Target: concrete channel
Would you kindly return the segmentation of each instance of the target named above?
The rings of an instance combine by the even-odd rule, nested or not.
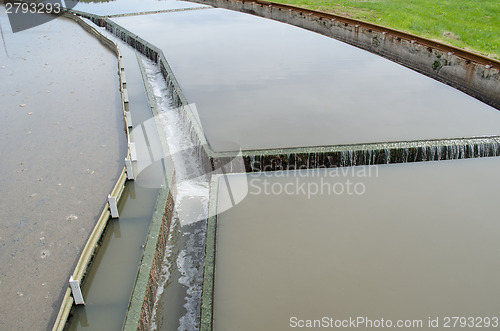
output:
[[[124,185],[128,171],[124,170],[111,197],[117,200],[126,197],[119,204],[120,220],[108,223],[110,206],[106,205],[100,220],[89,241],[73,275],[74,279],[91,283],[112,273],[112,255],[94,258],[97,268],[88,267],[99,245],[107,246],[106,251],[112,251],[113,241],[102,236],[107,226],[109,235],[120,236],[126,223],[142,223],[142,228],[133,230],[135,239],[129,240],[126,247],[137,245],[132,257],[127,263],[127,280],[119,281],[120,287],[130,289],[111,310],[104,309],[97,299],[94,308],[72,307],[72,298],[68,289],[54,329],[64,329],[69,315],[73,319],[70,329],[88,328],[90,318],[102,327],[111,312],[118,317],[107,326],[117,329],[125,317],[124,329],[145,330],[151,327],[157,289],[174,209],[174,194],[170,189],[175,181],[175,170],[159,123],[154,123],[155,134],[142,141],[143,148],[138,148],[141,138],[134,136],[132,129],[158,114],[152,94],[145,79],[145,71],[141,66],[142,60],[130,49],[120,50],[116,43],[75,16],[80,16],[104,28],[147,58],[157,64],[168,86],[173,107],[180,109],[190,127],[190,133],[195,141],[201,164],[207,173],[225,166],[238,155],[236,150],[217,151],[212,148],[197,117],[197,112],[186,96],[162,50],[116,22],[120,18],[133,16],[137,13],[115,14],[114,18],[70,10],[69,15],[108,46],[117,52],[124,114],[129,144],[128,161],[136,161],[136,154],[147,159],[152,156],[151,145],[161,146],[162,161],[151,173],[145,174],[145,187],[159,185],[156,190],[147,189],[140,201],[133,198],[141,189],[140,178],[134,178],[136,183]],[[422,40],[372,26],[357,24],[353,27],[336,16],[326,20],[323,14],[311,12],[304,16],[304,10],[261,2],[201,1],[206,4],[219,6],[271,18],[289,23],[331,36],[377,53],[466,92],[494,107],[499,108],[498,62],[475,56],[467,57],[460,51],[449,51],[435,43],[433,48]],[[431,139],[379,142],[259,149],[244,149],[241,154],[246,172],[344,167],[369,165],[500,156],[500,136],[489,132],[485,135]],[[196,9],[157,10],[138,14],[159,14],[195,11]],[[100,293],[88,291],[84,293],[91,302],[93,297],[108,300]],[[202,316],[202,329],[208,329],[212,317]],[[213,245],[214,229],[209,226],[208,237]],[[141,215],[134,214],[139,205],[142,210]],[[147,233],[146,243],[140,240]],[[133,171],[128,167],[129,178]],[[107,271],[101,268],[109,264]],[[206,277],[211,272],[205,269]],[[127,314],[122,310],[128,306]],[[211,307],[204,307],[206,313]],[[353,33],[357,38],[351,40]],[[320,30],[316,25],[325,27]]]
[[[122,95],[122,106],[129,147],[127,159],[132,165],[125,168],[111,196],[117,202],[119,217],[111,214],[110,206],[106,205],[99,222],[91,235],[73,274],[73,278],[83,284],[83,294],[86,301],[86,306],[72,306],[73,299],[68,288],[53,329],[58,330],[66,329],[77,330],[82,328],[107,329],[118,329],[122,326],[136,280],[144,279],[149,280],[151,266],[162,260],[162,249],[156,249],[157,240],[166,235],[163,225],[164,215],[168,215],[172,203],[170,189],[174,174],[172,165],[168,164],[169,157],[163,157],[162,162],[139,173],[138,164],[149,161],[152,152],[168,155],[168,148],[164,144],[163,133],[153,125],[145,128],[143,123],[154,117],[146,92],[142,75],[136,53],[128,49],[121,51],[115,43],[76,16],[68,15],[83,27],[116,52],[118,59],[118,70]],[[127,178],[132,180],[125,185]],[[146,252],[158,252],[153,255]],[[143,275],[146,268],[147,274]]]

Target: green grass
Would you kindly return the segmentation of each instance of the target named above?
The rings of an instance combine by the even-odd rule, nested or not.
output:
[[[381,25],[443,42],[462,48],[500,59],[500,0],[341,0],[337,1],[329,0],[270,0],[276,2],[290,4],[303,7],[342,15]]]

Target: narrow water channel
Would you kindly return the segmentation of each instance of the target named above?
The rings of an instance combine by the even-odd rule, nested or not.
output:
[[[188,126],[184,122],[179,109],[174,109],[168,97],[168,87],[156,65],[141,57],[137,57],[135,51],[105,31],[101,32],[119,44],[127,78],[127,86],[134,129],[132,133],[138,139],[145,136],[141,134],[143,128],[155,131],[154,121],[138,62],[143,66],[159,112],[158,118],[166,135],[169,149],[176,168],[175,199],[176,206],[169,234],[169,241],[160,288],[156,304],[158,312],[155,327],[162,329],[196,329],[198,324],[202,274],[201,274],[204,251],[204,241],[208,203],[208,180],[198,160]],[[149,131],[147,146],[138,152],[137,179],[133,182],[129,181],[120,206],[120,219],[111,221],[103,243],[84,285],[85,307],[75,307],[72,312],[70,330],[88,329],[119,329],[122,325],[142,253],[142,248],[155,207],[157,195],[160,187],[164,184],[162,162],[151,163],[147,149],[154,149],[153,145],[158,145],[159,137],[152,135],[158,140],[152,141]]]
[[[86,302],[86,306],[74,306],[69,330],[78,330],[82,329],[95,330],[118,330],[122,328],[127,309],[136,278],[149,228],[154,213],[159,191],[163,178],[163,170],[157,165],[149,168],[138,175],[135,181],[128,181],[119,206],[120,218],[111,220],[102,244],[90,269],[87,277],[83,286],[83,293]],[[122,61],[125,68],[129,105],[134,126],[141,128],[142,123],[147,122],[153,116],[149,105],[135,51],[121,44]],[[157,132],[152,132],[151,139],[156,137],[157,141],[150,144],[158,143],[159,139]],[[142,150],[138,154],[139,159],[149,152]]]
[[[195,104],[207,139],[213,151],[227,151],[225,143],[229,141],[245,150],[385,142],[467,137],[497,134],[500,123],[500,112],[493,108],[453,88],[379,56],[331,38],[287,24],[251,15],[218,8],[142,16],[114,17],[113,21],[157,47],[163,51],[188,101]]]

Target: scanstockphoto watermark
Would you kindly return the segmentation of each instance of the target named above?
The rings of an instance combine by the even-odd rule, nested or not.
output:
[[[318,195],[337,196],[343,195],[352,196],[359,196],[364,195],[367,191],[367,179],[379,176],[378,166],[374,165],[369,166],[328,168],[304,169],[289,171],[281,171],[269,173],[253,173],[249,175],[249,190],[248,194],[257,195],[299,195],[306,196],[308,200]]]
[[[79,0],[4,0],[4,9],[8,16],[11,28],[13,33],[19,32],[25,30],[44,24],[56,18],[61,15],[66,11],[74,8],[77,4]]]
[[[292,315],[289,320],[289,324],[290,328],[374,328],[378,329],[397,328],[424,328],[424,320],[420,319],[393,320],[382,318],[374,319],[363,316],[351,317],[344,319],[340,319],[333,317],[325,316],[320,319],[302,319]]]
[[[409,329],[414,328],[419,329],[423,328],[427,329],[450,328],[470,329],[473,328],[488,328],[497,329],[500,325],[499,316],[483,316],[470,315],[466,316],[432,316],[421,319],[401,319],[371,318],[364,316],[350,317],[342,319],[328,316],[324,316],[319,319],[305,319],[294,316],[289,318],[289,328],[334,328],[345,329],[352,328],[375,329]]]

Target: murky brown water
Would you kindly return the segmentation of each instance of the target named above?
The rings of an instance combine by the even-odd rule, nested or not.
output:
[[[327,145],[444,138],[499,134],[500,112],[456,90],[378,56],[324,36],[289,25],[241,13],[220,9],[210,9],[156,15],[114,18],[115,22],[162,49],[174,72],[189,102],[196,104],[207,139],[216,152],[224,150],[224,142],[233,142],[245,149]]]
[[[127,0],[95,2],[85,2],[73,0],[65,0],[65,6],[77,10],[98,15],[118,15],[122,14],[146,12],[150,11],[179,9],[188,8],[203,7],[204,5],[185,1],[169,0],[143,0],[139,1],[135,0]]]
[[[378,166],[369,173],[364,167],[344,168],[354,170],[345,175],[332,172],[303,172],[283,177],[279,174],[230,176],[233,192],[240,185],[240,190],[248,184],[249,193],[241,203],[218,216],[214,319],[215,330],[287,330],[300,320],[311,320],[329,317],[340,320],[362,317],[378,320],[424,320],[424,329],[428,329],[428,318],[439,318],[441,330],[446,316],[498,317],[500,264],[500,226],[497,213],[500,158],[481,159]],[[220,196],[225,194],[224,184]]]
[[[57,19],[32,29],[12,34],[4,8],[0,6],[0,21],[5,39],[5,45],[0,46],[0,217],[0,296],[0,330],[26,329],[39,330],[52,327],[71,274],[83,247],[104,206],[106,199],[123,167],[126,140],[123,128],[116,59],[115,55],[72,21]]]

